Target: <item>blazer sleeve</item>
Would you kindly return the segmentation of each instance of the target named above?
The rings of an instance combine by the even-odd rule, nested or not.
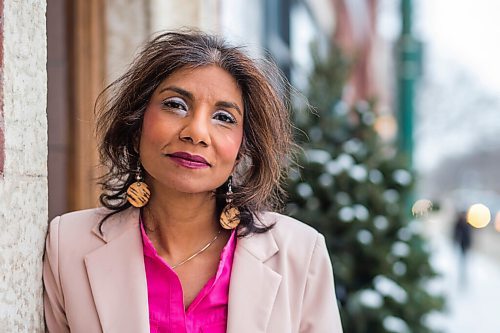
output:
[[[59,227],[60,217],[56,217],[49,225],[49,229],[46,240],[46,245],[43,263],[44,302],[44,311],[46,327],[46,332],[53,332],[57,333],[70,331],[68,325],[66,318],[64,306],[64,300],[59,277]]]
[[[342,329],[339,312],[337,305],[334,287],[333,271],[325,241],[323,235],[318,234],[310,262],[304,294],[300,325],[300,333],[342,333]]]

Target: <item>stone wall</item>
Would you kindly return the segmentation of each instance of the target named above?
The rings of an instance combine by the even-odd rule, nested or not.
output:
[[[4,153],[5,157],[3,175],[0,180],[0,332],[43,332],[42,291],[42,258],[47,220],[47,127],[46,104],[47,95],[46,58],[46,0],[10,0],[4,1],[3,16],[3,66],[0,78],[3,101]]]

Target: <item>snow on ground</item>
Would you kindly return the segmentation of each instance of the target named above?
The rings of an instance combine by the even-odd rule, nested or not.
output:
[[[445,333],[500,333],[500,265],[498,261],[475,250],[471,250],[466,261],[465,274],[462,274],[458,252],[453,246],[450,240],[442,236],[435,235],[431,241],[434,251],[432,262],[434,266],[442,275],[437,284],[447,298],[447,312],[431,317],[432,326],[442,329]]]

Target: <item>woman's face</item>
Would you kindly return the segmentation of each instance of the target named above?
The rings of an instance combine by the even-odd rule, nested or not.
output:
[[[243,106],[242,93],[235,80],[229,73],[217,66],[207,66],[194,69],[185,68],[176,71],[162,82],[152,95],[144,115],[140,144],[140,156],[142,164],[147,173],[147,182],[156,190],[177,191],[185,193],[198,193],[212,191],[224,183],[234,169],[243,137]]]

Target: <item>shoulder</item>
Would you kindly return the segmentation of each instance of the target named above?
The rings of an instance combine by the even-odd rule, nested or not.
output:
[[[310,243],[314,244],[321,235],[316,229],[294,218],[275,212],[266,212],[256,216],[260,221],[266,225],[274,225],[272,229],[269,231],[275,238],[279,242],[293,242]]]
[[[256,214],[256,219],[267,226],[273,225],[273,228],[264,233],[258,234],[254,234],[239,240],[243,247],[269,267],[287,279],[287,281],[298,288],[303,288],[307,277],[310,271],[316,269],[324,264],[331,269],[329,262],[329,255],[327,250],[324,236],[312,227],[294,218],[277,213],[271,212]],[[301,267],[302,269],[293,272],[289,271],[290,267]],[[325,276],[331,276],[327,274]]]
[[[68,230],[89,231],[96,228],[107,216],[111,214],[106,220],[104,229],[112,229],[115,225],[126,222],[132,217],[138,217],[138,210],[129,208],[123,211],[116,213],[109,209],[102,207],[97,208],[75,211],[64,214],[53,219],[50,223],[58,225],[58,228],[63,228]]]
[[[67,213],[56,217],[50,222],[49,233],[52,233],[56,231],[59,233],[62,231],[71,233],[76,232],[81,235],[91,231],[106,215],[110,213],[109,209],[101,208],[95,208],[93,209],[89,209],[76,211]]]
[[[105,209],[99,208],[70,212],[56,217],[51,220],[49,226],[46,243],[46,255],[51,255],[52,252],[56,253],[65,252],[65,249],[73,248],[72,252],[79,248],[84,244],[95,242],[98,244],[97,240],[92,231],[96,228],[101,220],[110,212]]]
[[[83,260],[85,256],[126,232],[131,227],[138,225],[138,209],[127,209],[111,216],[103,223],[101,231],[99,228],[100,223],[111,211],[104,208],[92,209],[77,211],[61,215],[53,219],[50,223],[48,233],[46,239],[45,256],[45,260],[49,262],[58,262],[58,270],[63,274],[72,274],[75,272],[81,272]],[[139,230],[137,227],[137,237],[140,237]]]
[[[108,214],[112,211],[105,208],[101,207],[99,208],[95,208],[75,211],[66,213],[59,216],[53,219],[51,223],[57,221],[62,224],[66,224],[68,223],[76,225],[82,224],[87,225],[92,224],[92,222],[98,222]]]
[[[309,261],[315,250],[319,244],[324,244],[324,237],[316,230],[310,226],[298,220],[288,216],[273,212],[265,212],[256,215],[256,219],[266,226],[274,226],[270,230],[262,234],[255,234],[250,236],[247,242],[247,248],[263,248],[269,250],[269,254],[275,252],[268,249],[275,249],[280,258],[286,257],[289,260]],[[254,252],[258,252],[256,249]]]
[[[104,240],[109,240],[119,235],[129,227],[138,223],[138,216],[139,214],[137,209],[127,209],[121,212],[111,215],[103,224],[100,230],[101,221],[113,212],[106,208],[95,208],[84,210],[76,211],[64,214],[55,218],[50,222],[48,234],[48,241],[53,243],[56,239],[61,246],[66,245],[72,247],[87,244],[99,244]]]

